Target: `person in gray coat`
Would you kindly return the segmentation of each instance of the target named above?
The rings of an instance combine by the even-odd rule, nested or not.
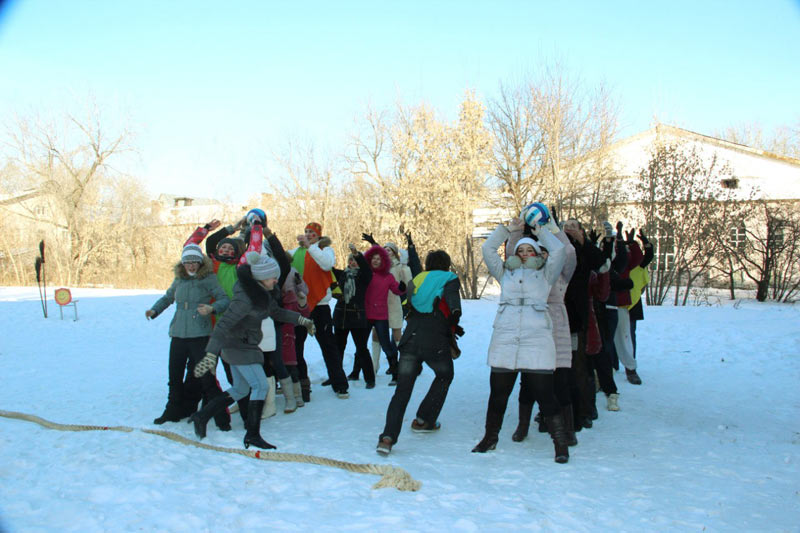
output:
[[[168,290],[145,314],[148,319],[155,319],[174,302],[176,310],[169,328],[170,342],[168,373],[168,401],[164,411],[153,423],[160,425],[168,421],[176,422],[196,411],[198,398],[189,392],[200,387],[207,402],[221,394],[221,389],[214,376],[206,376],[198,383],[192,372],[195,364],[203,358],[212,327],[211,315],[223,313],[229,305],[229,299],[219,284],[213,270],[213,265],[196,244],[190,244],[184,247],[180,262],[174,266],[175,278]],[[230,430],[230,416],[226,411],[215,419],[221,430]]]
[[[238,280],[233,289],[233,298],[229,307],[217,324],[206,347],[206,356],[195,366],[194,375],[198,377],[215,370],[219,355],[230,365],[233,376],[233,386],[189,418],[197,436],[202,439],[206,436],[206,426],[211,417],[249,394],[249,402],[244,443],[246,449],[251,445],[264,449],[275,449],[273,445],[264,440],[260,434],[261,415],[268,389],[267,380],[263,367],[264,357],[259,345],[262,339],[262,320],[272,318],[278,322],[304,326],[312,336],[315,332],[313,321],[304,317],[299,313],[280,308],[280,290],[277,286],[280,275],[280,267],[275,259],[261,255],[257,252],[247,252],[247,263],[237,268]]]

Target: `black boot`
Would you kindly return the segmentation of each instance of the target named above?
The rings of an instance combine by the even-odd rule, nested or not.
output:
[[[154,419],[153,423],[159,425],[163,424],[166,422],[179,422],[183,417],[183,407],[169,400],[162,414],[158,418]]]
[[[557,414],[546,418],[547,425],[550,429],[551,436],[554,443],[555,453],[555,462],[560,463],[567,463],[569,458],[569,454],[567,438],[566,425],[562,413]]]
[[[512,436],[512,440],[515,442],[521,442],[527,437],[532,413],[533,404],[520,402],[519,405],[519,422],[517,427]]]
[[[241,399],[237,401],[239,408],[239,413],[242,419],[243,423],[246,428],[247,424],[247,418],[249,403],[249,396],[246,396]]]
[[[216,425],[221,431],[231,431],[231,417],[226,405],[226,409],[222,409],[215,413],[213,417]],[[204,406],[213,401],[213,397],[211,400],[203,400],[203,406]]]
[[[538,425],[538,433],[548,433],[548,430],[546,422],[541,412],[538,412],[536,416],[535,415],[534,420]]]
[[[301,395],[304,403],[310,402],[311,387],[309,379],[300,379],[301,387]]]
[[[209,421],[212,417],[220,411],[224,410],[230,405],[234,403],[233,399],[226,391],[213,399],[203,408],[192,415],[188,420],[194,424],[194,430],[199,439],[206,437],[206,428]]]
[[[275,446],[265,441],[260,435],[261,415],[265,402],[264,400],[254,400],[249,403],[248,411],[247,430],[244,439],[244,447],[247,449],[252,445],[258,448],[265,449],[275,449]]]
[[[566,431],[567,439],[568,446],[574,446],[578,444],[578,441],[575,433],[574,420],[574,414],[571,403],[570,404],[562,408],[562,414],[564,418]]]
[[[494,450],[498,441],[498,436],[502,425],[503,415],[505,413],[498,413],[491,411],[487,411],[485,434],[481,441],[472,449],[472,453],[484,453],[490,450]]]

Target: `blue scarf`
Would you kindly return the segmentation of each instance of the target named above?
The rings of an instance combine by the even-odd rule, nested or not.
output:
[[[456,274],[446,271],[435,270],[433,271],[424,271],[415,277],[413,281],[415,289],[414,293],[411,297],[411,303],[416,310],[422,313],[429,313],[433,311],[433,302],[437,297],[441,297],[445,284],[452,280],[457,278]]]

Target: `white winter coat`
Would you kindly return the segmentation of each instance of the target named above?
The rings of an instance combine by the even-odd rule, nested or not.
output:
[[[500,224],[482,246],[483,257],[491,275],[501,283],[501,293],[498,311],[494,321],[487,362],[492,367],[514,370],[554,370],[556,366],[556,351],[552,331],[552,321],[548,313],[547,299],[553,285],[560,275],[565,261],[565,248],[563,243],[544,228],[539,232],[539,240],[548,250],[549,256],[544,266],[538,270],[523,266],[515,269],[508,268],[496,251],[510,236],[509,230]]]
[[[564,244],[565,254],[565,261],[559,277],[553,285],[547,299],[549,313],[553,327],[553,337],[556,349],[556,368],[570,368],[572,360],[572,343],[567,311],[564,302],[564,296],[577,264],[576,252],[565,233],[561,231],[554,236]],[[521,232],[512,232],[506,247],[506,255],[511,256],[517,242],[522,236]]]
[[[389,327],[393,329],[399,329],[403,327],[403,320],[402,297],[389,291],[387,297]],[[404,282],[407,286],[412,279],[410,269],[407,265],[400,262],[393,258],[390,272],[398,282]]]

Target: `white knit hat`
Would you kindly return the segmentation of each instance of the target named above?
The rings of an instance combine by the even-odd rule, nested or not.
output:
[[[277,279],[280,275],[280,267],[275,259],[260,254],[254,251],[251,251],[246,254],[247,262],[251,267],[251,271],[254,279],[258,280]]]
[[[184,246],[181,257],[181,263],[196,262],[203,262],[203,254],[201,248],[196,244],[191,243]]]
[[[524,237],[517,242],[514,251],[515,255],[519,247],[523,244],[527,244],[531,245],[534,249],[537,255],[542,253],[541,247],[539,243],[533,239],[528,237]]]

